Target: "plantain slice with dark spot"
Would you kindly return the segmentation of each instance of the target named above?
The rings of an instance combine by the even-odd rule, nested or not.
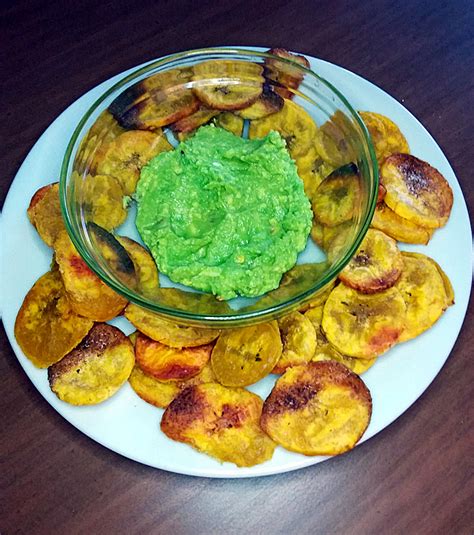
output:
[[[369,229],[357,252],[343,270],[339,273],[339,279],[346,285],[363,293],[372,293],[384,290],[394,285],[402,273],[403,267],[403,262],[402,255],[397,245],[397,242],[382,232],[374,229]]]
[[[80,189],[80,194],[82,197],[82,205],[86,220],[90,222],[93,222],[107,230],[112,230],[122,224],[125,220],[127,216],[127,211],[124,205],[124,195],[122,186],[116,178],[110,175],[102,175],[87,175],[82,181]]]
[[[254,103],[247,107],[236,111],[235,113],[243,119],[252,120],[260,119],[277,112],[280,111],[284,104],[284,99],[267,84],[265,82],[262,93]]]
[[[51,366],[48,370],[48,378],[51,389],[61,400],[74,405],[91,405],[100,403],[111,397],[127,380],[133,368],[135,359],[132,343],[118,328],[104,323],[97,323],[90,331],[81,343],[59,362]]]
[[[289,450],[307,455],[336,455],[352,449],[363,435],[371,419],[372,403],[370,392],[362,380],[345,366],[337,362],[325,361],[311,363],[290,368],[277,380],[269,396],[264,403],[261,420],[261,426],[276,443]]]
[[[200,101],[210,108],[227,111],[246,108],[258,99],[262,92],[262,87],[264,80],[262,75],[263,67],[254,63],[244,61],[224,60],[209,60],[193,66],[193,91]]]
[[[52,270],[38,279],[26,295],[16,318],[14,330],[15,337],[24,354],[38,367],[45,368],[58,361],[78,344],[93,326],[93,322],[75,313],[71,306],[58,270],[56,265]]]
[[[294,66],[287,61],[282,61],[277,58],[282,58],[309,69],[310,67],[309,61],[304,56],[292,53],[282,48],[272,48],[267,51],[268,54],[272,54],[275,58],[265,58],[265,75],[268,81],[274,86],[274,90],[282,97],[288,99],[292,98],[303,80],[304,76],[304,72],[299,68]]]
[[[61,231],[65,231],[65,226],[60,207],[59,192],[59,183],[56,182],[42,187],[36,191],[31,200],[27,210],[27,215],[30,221],[37,231],[42,240],[49,246],[52,247],[55,240]]]
[[[271,458],[276,445],[262,430],[259,423],[261,415],[263,402],[257,395],[241,388],[228,388],[215,383],[206,383],[187,387],[173,400],[164,412],[161,422],[161,430],[171,439],[188,444],[194,448],[215,458],[222,462],[231,462],[241,467],[254,466]]]
[[[384,201],[396,214],[409,220],[416,224],[430,228],[437,228],[445,225],[451,212],[453,201],[453,193],[449,184],[439,171],[426,162],[408,154],[396,153],[386,158],[381,168],[381,180],[386,190]]]

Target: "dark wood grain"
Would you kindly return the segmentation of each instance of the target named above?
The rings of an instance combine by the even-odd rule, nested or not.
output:
[[[232,533],[361,533],[466,534],[474,532],[472,462],[474,447],[472,408],[474,313],[471,305],[458,340],[446,365],[419,401],[387,429],[351,453],[301,471],[253,480],[215,480],[181,476],[147,468],[110,452],[82,435],[51,409],[23,374],[2,329],[0,336],[2,391],[0,403],[2,417],[0,483],[0,530],[1,534],[100,533]],[[62,110],[94,85],[127,68],[153,58],[184,49],[227,44],[282,46],[317,56],[357,72],[392,94],[419,118],[441,145],[457,174],[471,212],[474,205],[472,180],[474,87],[474,4],[465,0],[394,2],[290,1],[255,2],[229,1],[98,1],[59,2],[34,0],[3,3],[0,15],[1,54],[0,193],[2,204],[15,173],[40,134]]]

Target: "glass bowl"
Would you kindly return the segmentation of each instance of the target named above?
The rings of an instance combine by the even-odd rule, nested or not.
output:
[[[290,59],[252,50],[212,48],[179,53],[151,63],[126,76],[103,94],[82,117],[68,145],[61,169],[60,186],[61,207],[69,235],[87,264],[103,281],[129,301],[162,317],[179,323],[204,327],[232,327],[274,319],[317,300],[332,284],[358,248],[369,226],[376,204],[378,188],[378,167],[369,135],[363,123],[341,92],[310,69]],[[315,215],[306,247],[298,256],[296,265],[284,274],[278,287],[258,297],[237,297],[226,301],[172,281],[160,269],[160,285],[155,288],[145,287],[136,280],[140,267],[115,237],[126,236],[144,245],[135,224],[137,206],[133,197],[141,167],[160,150],[174,150],[178,143],[192,135],[196,128],[208,122],[244,137],[259,137],[274,129],[280,133],[294,161]],[[144,132],[128,134],[130,130]]]

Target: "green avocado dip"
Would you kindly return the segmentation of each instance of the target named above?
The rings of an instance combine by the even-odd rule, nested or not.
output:
[[[143,167],[137,187],[136,196],[138,204],[136,223],[140,235],[154,257],[159,269],[173,281],[213,294],[222,299],[229,299],[239,295],[247,297],[257,296],[278,287],[282,274],[295,265],[298,253],[304,249],[311,226],[312,211],[294,162],[291,158],[280,135],[273,131],[261,139],[243,139],[223,129],[212,126],[203,126],[190,138],[182,143],[173,151],[160,153]]]

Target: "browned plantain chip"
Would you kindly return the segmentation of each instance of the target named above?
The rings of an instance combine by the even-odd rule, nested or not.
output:
[[[361,245],[356,253],[349,263],[339,274],[339,279],[346,285],[363,293],[371,293],[378,292],[393,286],[400,276],[403,269],[403,262],[401,253],[397,246],[397,242],[382,232],[374,229],[369,229]]]
[[[276,58],[283,58],[306,68],[310,68],[309,61],[303,56],[292,53],[282,48],[272,48],[267,51],[268,54],[272,54],[275,58],[265,58],[265,75],[271,84],[275,85],[275,91],[284,98],[291,99],[303,80],[304,76],[303,71],[298,68],[293,66],[286,61],[282,61]]]
[[[55,239],[60,232],[65,229],[64,223],[61,212],[59,197],[59,183],[56,182],[42,187],[33,195],[27,210],[27,214],[30,221],[37,231],[41,238],[48,246],[52,247]]]
[[[133,347],[129,339],[118,329],[110,325],[101,323],[94,326],[84,340],[58,363],[52,365],[48,370],[48,378],[51,389],[60,399],[74,405],[86,405],[97,404],[109,398],[127,381],[134,364],[134,356]]]
[[[259,119],[280,111],[284,104],[283,98],[275,92],[272,89],[268,84],[264,84],[262,93],[256,101],[248,107],[242,109],[234,112],[243,119],[254,120]]]
[[[209,360],[211,355],[213,344],[209,344],[201,346],[188,348],[173,348],[160,343],[153,340],[142,333],[139,333],[136,340],[135,349],[136,360],[139,367],[147,374],[161,381],[182,381],[190,378],[200,373]]]
[[[193,132],[198,128],[203,125],[207,123],[217,115],[220,113],[215,110],[201,106],[197,111],[190,115],[170,125],[174,133],[183,134],[189,134]]]
[[[171,403],[164,412],[161,422],[161,430],[171,439],[189,444],[197,450],[216,458],[222,462],[231,462],[241,467],[259,464],[271,458],[275,447],[274,443],[261,429],[259,423],[262,407],[262,400],[256,395],[243,389],[230,389],[215,383],[207,383],[189,387],[182,391]]]
[[[381,180],[386,190],[384,201],[396,214],[409,220],[416,224],[430,228],[437,228],[445,225],[449,217],[453,202],[453,193],[449,184],[440,172],[426,162],[408,154],[397,153],[387,157],[381,168]]]
[[[78,314],[96,321],[108,321],[120,314],[127,304],[127,300],[115,292],[103,282],[93,273],[77,252],[66,231],[59,234],[54,244],[55,256],[72,309]]]
[[[194,347],[207,344],[215,340],[219,335],[220,330],[198,327],[194,327],[181,324],[166,320],[159,316],[134,304],[130,303],[125,310],[125,316],[139,331],[156,341],[160,342],[171,347]]]
[[[214,120],[216,126],[220,127],[226,130],[231,132],[237,136],[241,137],[243,132],[244,122],[242,118],[237,116],[231,112],[221,112]]]
[[[405,327],[406,306],[403,298],[396,285],[384,291],[368,295],[356,291],[340,283],[331,293],[324,307],[322,325],[323,331],[329,341],[342,354],[358,358],[368,359],[373,358],[385,352],[398,341]]]
[[[23,352],[37,367],[45,368],[58,361],[78,344],[92,327],[94,322],[76,314],[72,309],[66,294],[59,272],[56,267],[36,281],[25,297],[21,307],[16,318],[14,330],[15,337]]]
[[[269,397],[265,400],[261,420],[262,427],[276,443],[289,450],[308,455],[338,455],[353,448],[368,427],[372,411],[372,402],[370,393],[362,380],[343,365],[336,362],[325,361],[323,362],[312,362],[304,366],[296,366],[287,370],[283,376],[278,379]]]
[[[82,205],[86,220],[97,224],[107,230],[112,230],[121,225],[125,220],[127,216],[127,211],[124,205],[124,196],[123,189],[119,181],[114,177],[110,175],[87,175],[83,181],[80,190],[80,194],[82,194]]]

